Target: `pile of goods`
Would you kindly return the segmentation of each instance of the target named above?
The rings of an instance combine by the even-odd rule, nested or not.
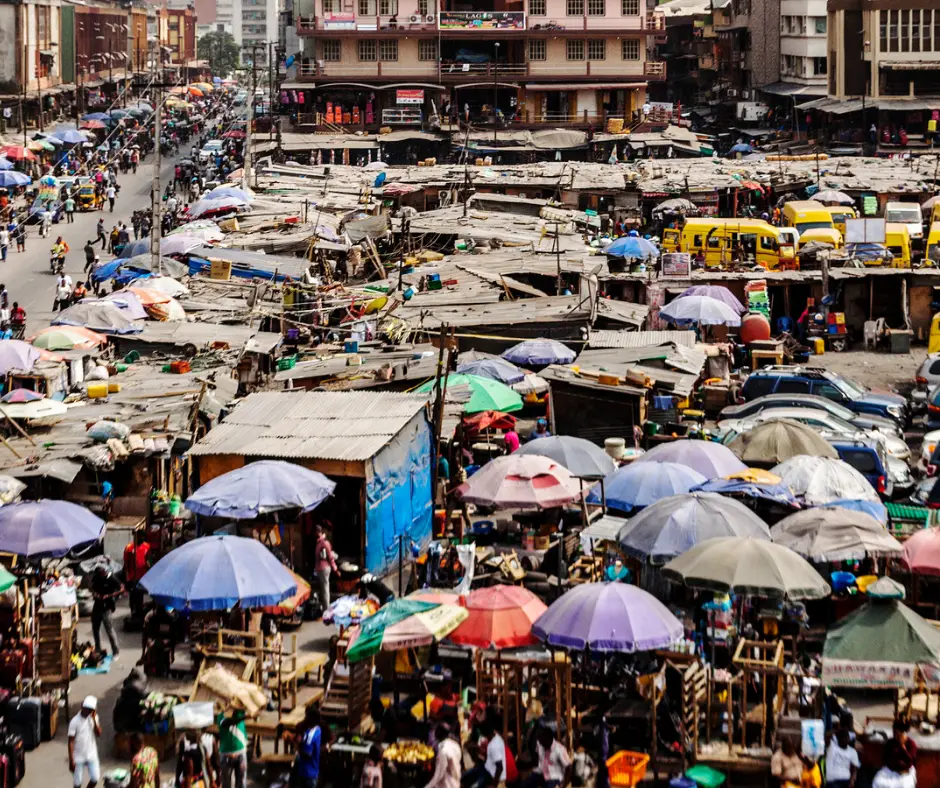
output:
[[[391,744],[385,750],[383,754],[384,759],[397,764],[410,765],[417,765],[426,764],[432,761],[434,757],[434,749],[422,742],[409,740]]]

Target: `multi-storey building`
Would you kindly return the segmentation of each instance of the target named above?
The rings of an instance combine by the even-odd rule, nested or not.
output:
[[[779,82],[781,65],[781,0],[733,0],[714,12],[714,26],[719,38],[718,59],[721,84],[725,98],[741,100],[753,100],[758,97],[757,89]]]
[[[494,117],[493,106],[507,119],[520,124],[601,125],[609,117],[630,118],[646,101],[648,83],[665,79],[665,65],[649,56],[654,38],[666,35],[662,17],[644,0],[462,0],[332,0],[294,0],[294,17],[303,48],[296,82],[290,83],[301,95],[308,112],[340,106],[342,126],[418,123],[434,108],[450,107],[452,116],[470,117],[472,121]]]
[[[827,85],[827,23],[826,0],[780,0],[780,85],[778,90],[769,92],[803,96],[825,96]]]
[[[279,15],[280,5],[279,0],[240,0],[236,5],[235,13],[240,14],[241,24],[241,41],[243,66],[255,65],[260,67],[267,65],[270,46],[276,45],[279,40]]]

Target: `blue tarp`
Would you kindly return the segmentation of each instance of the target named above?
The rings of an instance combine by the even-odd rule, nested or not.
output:
[[[423,550],[430,544],[432,533],[432,473],[431,432],[425,415],[423,411],[416,415],[396,437],[367,464],[366,477],[365,570],[382,576],[396,569],[399,555],[399,537],[404,536],[403,555],[410,557],[412,542]]]

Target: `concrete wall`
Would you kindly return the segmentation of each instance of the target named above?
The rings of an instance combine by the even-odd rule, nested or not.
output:
[[[0,81],[18,81],[19,77],[17,52],[19,47],[17,36],[17,24],[16,19],[17,5],[0,5]]]

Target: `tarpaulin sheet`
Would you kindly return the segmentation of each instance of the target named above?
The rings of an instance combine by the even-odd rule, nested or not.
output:
[[[365,541],[365,570],[377,574],[386,575],[397,567],[399,554],[399,538],[404,537],[403,554],[409,556],[412,542],[424,550],[430,542],[432,531],[432,514],[431,433],[423,410],[415,416],[367,465]]]

